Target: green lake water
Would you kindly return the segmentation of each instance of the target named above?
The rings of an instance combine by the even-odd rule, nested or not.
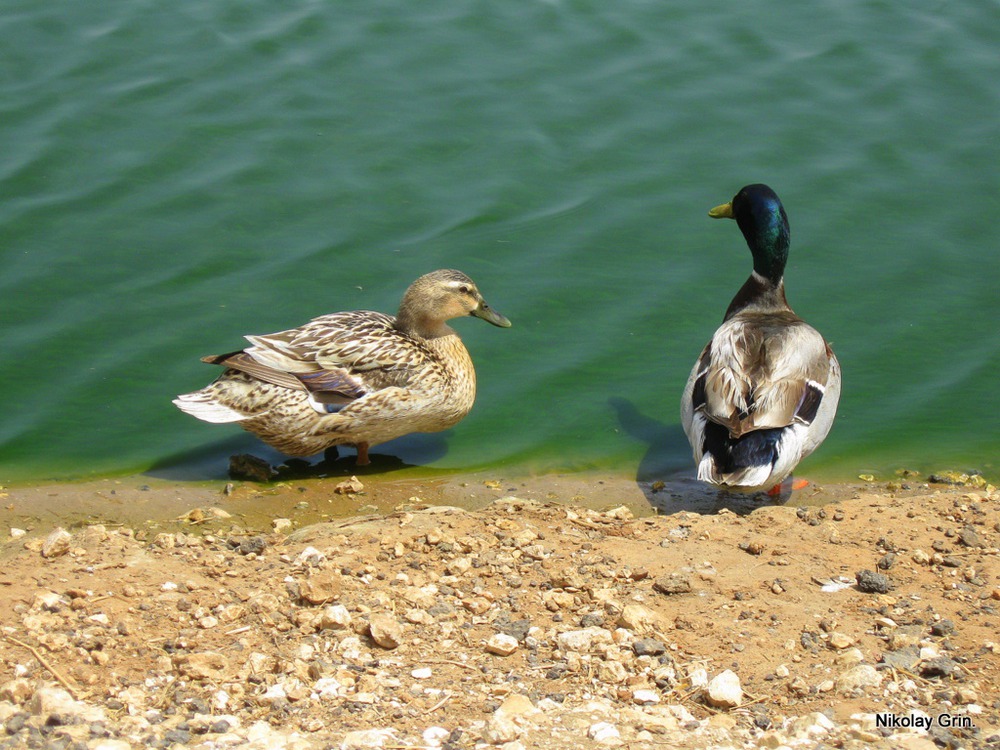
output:
[[[433,470],[572,471],[595,468],[656,479],[693,468],[677,406],[688,371],[750,270],[750,256],[734,222],[710,221],[706,212],[750,182],[767,182],[782,196],[793,230],[787,285],[790,304],[832,342],[844,370],[844,391],[834,431],[801,471],[833,479],[900,468],[999,471],[1000,233],[1000,6],[993,2],[654,3],[637,1],[383,2],[10,1],[0,16],[0,482],[31,482],[138,471],[192,479],[224,476],[227,455],[246,450],[277,458],[236,427],[203,424],[172,407],[172,396],[199,388],[216,374],[199,356],[238,349],[243,334],[278,331],[330,311],[365,308],[393,312],[408,282],[432,268],[453,267],[467,272],[514,327],[503,331],[473,319],[455,322],[477,364],[480,396],[470,417],[446,434],[410,437],[375,450]]]

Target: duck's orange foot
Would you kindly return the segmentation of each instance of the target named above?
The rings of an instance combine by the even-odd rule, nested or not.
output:
[[[806,487],[811,483],[807,480],[803,479],[792,479],[778,484],[767,491],[767,494],[772,497],[780,496],[784,490],[792,491],[804,489]]]

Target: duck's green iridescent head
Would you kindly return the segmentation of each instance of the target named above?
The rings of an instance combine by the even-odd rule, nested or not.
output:
[[[752,184],[742,188],[730,202],[713,208],[708,215],[713,218],[732,218],[736,220],[752,253],[756,272],[776,283],[781,280],[787,260],[790,240],[790,233],[788,219],[780,200],[771,188],[763,184]]]

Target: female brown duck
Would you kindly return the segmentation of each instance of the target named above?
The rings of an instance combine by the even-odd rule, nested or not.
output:
[[[176,397],[176,406],[203,421],[218,423],[234,422],[287,455],[311,456],[337,444],[356,445],[359,465],[368,464],[368,447],[414,432],[435,432],[454,426],[472,409],[476,388],[475,370],[467,349],[447,321],[460,316],[474,315],[500,327],[509,327],[511,322],[488,306],[471,278],[456,270],[438,270],[418,278],[406,291],[396,317],[373,311],[339,312],[318,317],[298,328],[261,336],[245,336],[253,345],[231,354],[207,357],[203,361],[227,367],[218,379],[203,389]]]

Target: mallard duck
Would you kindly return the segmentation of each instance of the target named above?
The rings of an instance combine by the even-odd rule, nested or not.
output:
[[[730,303],[722,323],[692,369],[683,394],[681,408],[682,421],[698,467],[698,480],[742,491],[775,490],[792,472],[798,463],[820,445],[832,427],[840,394],[842,373],[836,357],[824,337],[795,314],[786,301],[783,278],[789,247],[789,225],[785,211],[776,193],[764,184],[744,186],[730,202],[711,209],[709,217],[735,219],[753,255],[753,272]]]
[[[434,432],[450,428],[468,414],[475,400],[476,381],[473,363],[459,336],[446,321],[471,314],[499,327],[510,327],[511,321],[488,306],[472,279],[457,270],[438,270],[419,277],[405,292],[396,317],[373,311],[341,312],[320,316],[300,327],[267,335],[245,337],[252,345],[240,351],[202,358],[206,362],[227,367],[217,380],[200,390],[179,396],[172,402],[185,412],[209,423],[235,422],[281,452],[294,456],[310,456],[337,445],[355,445],[358,465],[368,464],[368,448],[412,432]]]

